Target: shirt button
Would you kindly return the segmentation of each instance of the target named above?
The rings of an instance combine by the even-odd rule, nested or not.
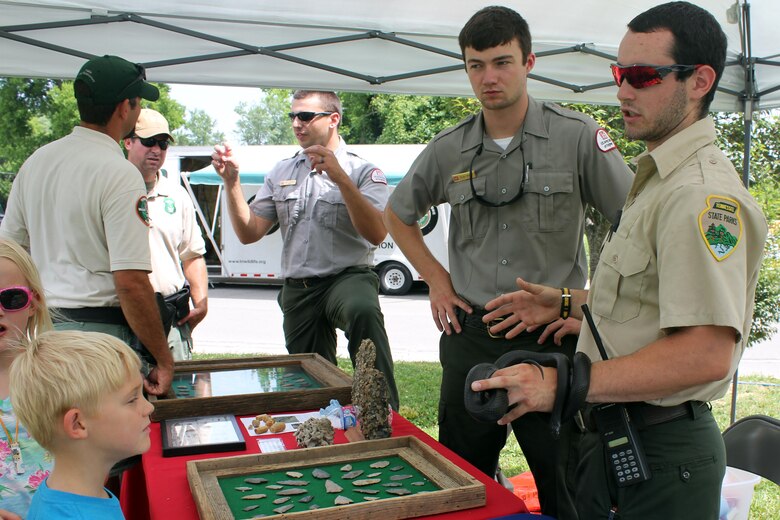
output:
[[[460,199],[462,202],[465,198],[465,195],[460,195]]]
[[[501,264],[503,265],[507,265],[508,263],[509,262],[505,259],[503,259],[502,261],[501,259]]]
[[[507,155],[506,154],[502,154],[504,155],[501,155],[501,159],[506,159]]]
[[[712,156],[709,160],[709,163],[715,165],[713,164],[717,164],[717,160],[713,157]]]
[[[544,186],[543,191],[548,192],[550,191],[550,187],[548,186]]]
[[[502,224],[501,227],[504,231],[505,230],[508,228],[508,225],[506,224]]]
[[[502,188],[501,191],[502,194],[506,194],[507,193],[507,189],[506,188]]]
[[[613,255],[612,260],[612,261],[616,263],[617,262],[619,257],[617,256],[619,255]]]

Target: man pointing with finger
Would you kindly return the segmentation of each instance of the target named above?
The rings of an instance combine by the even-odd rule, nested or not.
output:
[[[395,383],[392,357],[378,298],[378,278],[371,268],[375,249],[387,235],[381,213],[387,201],[388,189],[384,174],[372,164],[349,152],[338,131],[342,110],[339,98],[332,92],[298,90],[293,95],[291,121],[296,138],[304,150],[275,165],[250,206],[244,199],[239,179],[239,167],[228,145],[215,147],[212,164],[224,181],[232,225],[240,242],[247,244],[261,240],[278,221],[283,236],[282,265],[285,281],[278,298],[284,317],[283,325],[287,349],[291,353],[318,353],[336,365],[336,328],[343,330],[349,340],[348,348],[353,364],[361,341],[370,338],[376,346],[376,367],[386,376],[390,404],[398,410],[398,394]]]

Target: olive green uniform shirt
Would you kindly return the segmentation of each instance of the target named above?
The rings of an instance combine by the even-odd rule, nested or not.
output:
[[[706,117],[671,138],[653,151],[639,156],[637,174],[625,205],[618,229],[605,242],[591,288],[589,299],[595,322],[610,358],[631,354],[679,327],[712,325],[732,327],[739,335],[728,376],[718,382],[696,386],[652,402],[657,405],[672,406],[690,400],[709,401],[723,396],[742,355],[751,325],[755,292],[768,226],[760,208],[746,189],[730,161],[714,144],[716,136],[713,120]],[[601,359],[590,330],[584,326],[577,347],[595,361]]]
[[[588,276],[583,237],[586,207],[591,204],[609,219],[613,219],[625,200],[633,177],[622,157],[604,131],[588,116],[548,103],[541,103],[529,97],[529,105],[523,126],[504,151],[485,134],[482,113],[471,117],[437,135],[423,151],[391,195],[389,205],[403,222],[411,226],[434,205],[449,202],[452,209],[449,232],[449,263],[452,282],[457,294],[472,304],[481,306],[501,293],[517,290],[516,277],[551,286],[584,287]],[[500,208],[485,207],[475,199],[474,193],[493,203],[511,200],[522,189],[524,194],[517,200]],[[473,168],[473,190],[468,176]]]

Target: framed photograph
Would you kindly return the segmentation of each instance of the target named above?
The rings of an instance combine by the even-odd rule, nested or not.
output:
[[[393,438],[269,453],[192,461],[187,461],[187,477],[201,520],[214,520],[260,515],[294,514],[295,518],[318,520],[340,520],[344,518],[380,518],[384,520],[398,520],[484,506],[486,500],[485,485],[442,456],[431,447],[411,435]]]
[[[164,457],[168,457],[206,453],[246,450],[245,440],[236,419],[233,415],[217,415],[163,420],[161,424],[162,446],[162,453]]]
[[[293,355],[179,362],[175,363],[171,390],[165,399],[151,398],[155,406],[152,416],[153,421],[176,418],[218,414],[243,415],[318,409],[327,406],[331,399],[337,399],[343,406],[351,402],[352,378],[317,354],[297,354]]]

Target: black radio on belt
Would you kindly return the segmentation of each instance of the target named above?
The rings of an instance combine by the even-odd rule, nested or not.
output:
[[[592,406],[592,417],[604,445],[609,465],[616,480],[618,487],[630,486],[650,479],[651,475],[636,427],[629,414],[625,405],[621,403],[605,403]],[[602,358],[607,361],[608,356],[586,303],[582,309]]]

